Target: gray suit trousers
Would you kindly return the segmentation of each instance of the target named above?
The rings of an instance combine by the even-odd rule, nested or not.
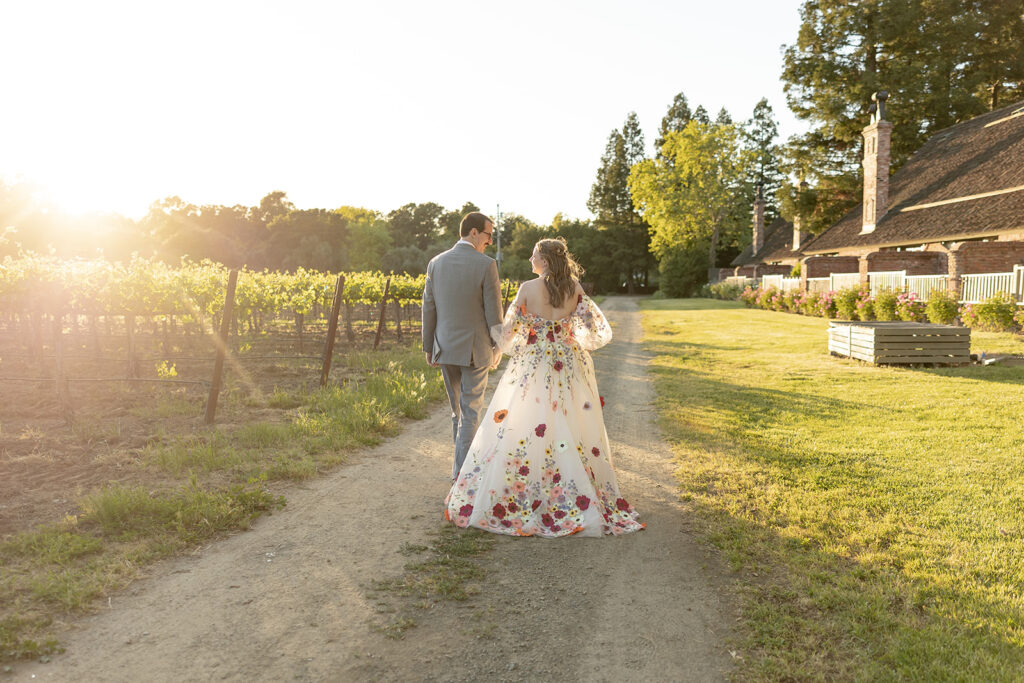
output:
[[[482,410],[488,375],[488,367],[465,366],[442,364],[441,369],[452,412],[453,434],[455,449],[452,477],[456,477],[464,462],[480,422],[480,414]]]

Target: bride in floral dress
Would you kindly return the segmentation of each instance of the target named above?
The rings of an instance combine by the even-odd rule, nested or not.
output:
[[[582,272],[560,238],[539,240],[530,259],[537,278],[522,285],[502,324],[490,330],[500,349],[511,357],[477,431],[465,461],[446,499],[445,518],[460,527],[474,527],[508,535],[556,537],[579,533],[584,536],[617,535],[641,529],[636,512],[619,491],[603,420],[603,399],[599,394],[590,352],[610,342],[613,331],[595,303],[585,295],[577,280]]]

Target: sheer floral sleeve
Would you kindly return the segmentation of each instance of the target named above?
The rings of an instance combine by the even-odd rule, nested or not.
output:
[[[574,313],[571,317],[572,334],[576,342],[585,350],[592,351],[609,343],[612,338],[612,329],[606,318],[595,303],[584,293],[578,296],[578,303]]]
[[[523,351],[527,343],[527,336],[531,326],[525,319],[516,300],[510,305],[505,315],[503,323],[490,327],[490,334],[498,349],[503,353],[511,356]]]

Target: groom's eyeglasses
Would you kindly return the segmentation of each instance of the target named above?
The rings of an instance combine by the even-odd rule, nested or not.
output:
[[[488,238],[489,242],[493,243],[493,231],[479,231],[483,234],[488,236]]]

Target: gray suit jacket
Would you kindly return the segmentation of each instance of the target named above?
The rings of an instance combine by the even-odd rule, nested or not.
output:
[[[500,288],[496,261],[478,252],[468,243],[461,241],[450,249],[434,257],[428,264],[422,303],[422,335],[424,351],[437,363],[466,366],[490,366],[494,347],[488,328],[502,322]]]

